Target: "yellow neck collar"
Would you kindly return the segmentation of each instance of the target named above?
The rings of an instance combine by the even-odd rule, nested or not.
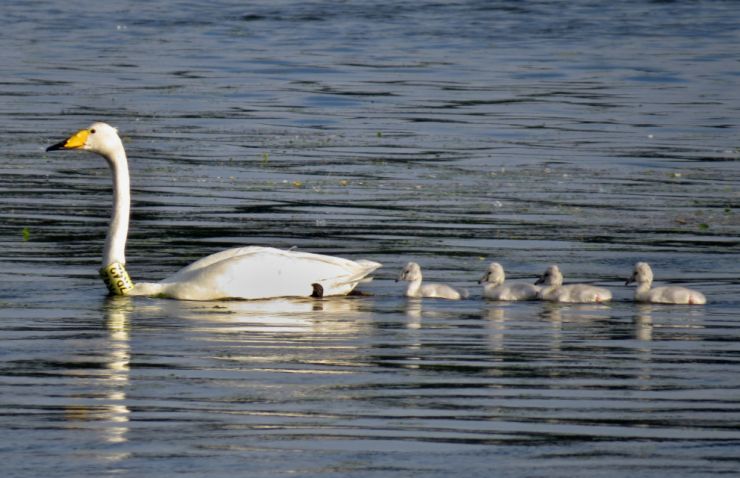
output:
[[[127,295],[133,290],[134,285],[130,277],[123,264],[115,262],[100,269],[99,273],[111,295]]]

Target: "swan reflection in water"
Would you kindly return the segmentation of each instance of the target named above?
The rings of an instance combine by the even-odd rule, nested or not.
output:
[[[182,324],[182,328],[171,331],[170,341],[186,343],[200,342],[208,350],[220,349],[221,345],[211,343],[229,339],[237,344],[245,342],[244,354],[249,350],[248,339],[286,341],[293,337],[309,341],[315,338],[331,340],[335,337],[366,333],[370,323],[368,301],[355,298],[335,298],[319,300],[286,300],[207,302],[191,302],[145,299],[121,296],[108,298],[102,307],[106,334],[101,340],[101,345],[95,349],[95,361],[100,363],[100,368],[91,380],[89,367],[80,379],[90,388],[89,392],[76,396],[74,402],[65,406],[65,418],[69,428],[96,434],[94,442],[111,445],[103,448],[94,448],[89,451],[97,460],[118,461],[125,459],[131,454],[125,445],[129,440],[132,398],[126,395],[131,386],[130,377],[132,359],[137,352],[132,346],[131,334],[139,330],[143,339],[151,330],[152,324],[162,319]],[[296,350],[296,353],[313,354],[313,348]],[[333,367],[333,363],[326,363],[328,372]],[[228,359],[240,360],[235,354]],[[139,353],[152,353],[149,349]],[[162,342],[165,347],[173,345]]]
[[[184,301],[158,300],[139,307],[138,311],[147,316],[164,316],[186,321],[190,332],[201,333],[286,333],[294,332],[307,333],[352,333],[365,328],[370,317],[371,303],[365,299],[346,297],[334,297],[323,299],[311,299],[291,298],[250,301]]]
[[[507,330],[507,312],[504,306],[494,306],[484,311],[483,317],[486,321],[488,332],[491,350],[497,353],[501,353],[505,351],[504,341]]]
[[[405,309],[405,313],[407,318],[406,327],[410,329],[421,329],[422,311],[422,300],[418,298],[409,298],[406,302]]]
[[[253,388],[252,393],[267,393],[271,379],[262,382],[255,378],[262,373],[301,375],[343,374],[352,373],[354,364],[361,362],[361,348],[345,346],[348,341],[355,343],[372,334],[372,300],[364,297],[334,297],[322,299],[279,299],[260,301],[230,301],[196,302],[136,298],[136,325],[156,324],[176,327],[175,332],[156,338],[173,368],[192,368],[195,361],[200,373],[209,375],[211,370],[227,370],[236,377],[249,381],[258,380],[261,388]]]
[[[482,318],[486,321],[489,339],[489,345],[492,351],[500,353],[505,350],[507,341],[514,343],[520,342],[524,336],[529,343],[538,343],[542,346],[546,346],[551,352],[560,352],[563,339],[563,328],[566,323],[586,321],[590,322],[603,321],[609,318],[608,312],[611,306],[602,304],[564,304],[549,302],[542,302],[535,304],[530,302],[525,304],[512,303],[504,304],[491,304],[482,311]],[[548,325],[543,328],[543,323]]]
[[[82,386],[91,387],[88,392],[76,396],[77,403],[65,405],[65,418],[68,427],[85,432],[93,432],[96,436],[93,442],[111,445],[122,445],[128,441],[129,425],[131,411],[128,406],[126,391],[129,385],[129,378],[131,355],[129,318],[131,303],[125,298],[119,298],[124,300],[109,299],[103,306],[106,334],[97,360],[101,363],[100,368],[93,372],[88,369],[80,378]],[[96,458],[112,462],[123,460],[131,455],[128,451],[111,447],[105,447],[94,451]]]
[[[130,344],[130,330],[128,316],[125,310],[130,304],[112,305],[106,309],[106,323],[108,331],[109,345],[109,360],[107,366],[109,373],[110,390],[108,394],[111,405],[109,406],[111,426],[107,430],[107,441],[114,443],[126,441],[130,411],[126,404],[126,388],[129,382],[130,362],[131,357]]]
[[[701,335],[693,332],[705,328],[703,321],[705,316],[700,309],[683,307],[680,305],[666,304],[636,303],[635,308],[635,314],[633,320],[636,339],[647,341],[655,340],[653,334],[657,330],[662,332],[662,336],[657,340],[663,340],[674,336],[679,337],[683,340],[701,340]]]
[[[641,341],[652,341],[653,337],[653,325],[652,314],[653,306],[649,304],[635,304],[636,312],[633,320],[634,330],[634,338]]]

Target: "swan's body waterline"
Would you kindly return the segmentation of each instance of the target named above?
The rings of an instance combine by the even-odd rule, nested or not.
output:
[[[203,258],[158,283],[135,283],[128,288],[121,276],[128,276],[125,270],[125,250],[130,212],[130,181],[126,153],[115,128],[103,123],[95,123],[88,128],[79,131],[66,140],[51,146],[46,150],[79,149],[94,152],[104,157],[109,165],[113,176],[113,210],[104,248],[101,273],[111,294],[159,296],[185,300],[264,299],[280,297],[298,297],[346,295],[382,264],[365,260],[353,261],[338,257],[255,246],[233,248]]]
[[[706,297],[700,292],[680,286],[666,286],[651,288],[653,280],[653,273],[651,268],[647,262],[639,262],[635,264],[633,275],[626,282],[625,286],[632,282],[637,282],[634,298],[636,302],[671,304],[678,304],[701,305],[706,304]]]

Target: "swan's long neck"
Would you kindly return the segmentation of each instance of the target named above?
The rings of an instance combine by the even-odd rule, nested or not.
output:
[[[494,287],[497,287],[504,284],[504,278],[499,276],[495,276],[491,275],[488,280],[488,284]]]
[[[106,158],[110,166],[113,178],[113,209],[105,244],[102,261],[103,268],[115,263],[125,264],[125,248],[127,237],[130,212],[130,182],[129,173],[125,151],[122,147]]]
[[[635,296],[638,300],[642,300],[643,298],[647,297],[652,285],[652,281],[643,281],[638,283],[635,292]]]
[[[421,276],[416,279],[409,282],[406,293],[406,297],[418,297],[421,286],[422,280]]]

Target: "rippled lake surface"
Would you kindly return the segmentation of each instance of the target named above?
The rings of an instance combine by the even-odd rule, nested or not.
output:
[[[0,140],[0,465],[3,477],[156,476],[395,476],[700,477],[740,474],[740,58],[737,2],[604,2],[406,1],[100,2],[13,2],[3,7]],[[379,261],[384,264],[361,296],[330,300],[201,303],[142,298],[108,299],[97,274],[110,208],[110,176],[102,159],[85,153],[45,153],[44,148],[97,119],[118,126],[129,154],[133,179],[133,214],[127,254],[133,280],[158,280],[203,255],[235,245],[270,245]],[[616,298],[609,306],[485,302],[476,283],[492,260],[503,263],[512,279],[531,281],[551,263],[559,263],[568,282],[581,281],[609,287]],[[702,290],[711,302],[697,307],[635,305],[624,282],[639,259],[652,263],[658,283],[684,284]],[[407,260],[420,262],[427,278],[469,289],[467,301],[406,300],[394,278]]]

